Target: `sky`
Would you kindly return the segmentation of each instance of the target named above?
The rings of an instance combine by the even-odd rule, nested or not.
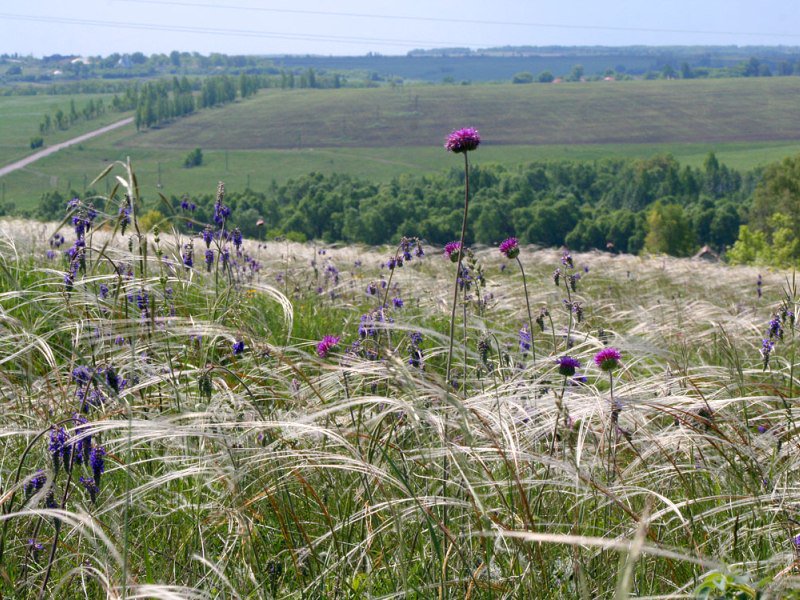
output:
[[[0,52],[39,56],[54,54],[94,56],[141,51],[148,55],[176,50],[202,53],[360,55],[370,52],[399,56],[415,48],[459,47],[482,48],[506,45],[739,45],[800,46],[800,13],[795,0],[675,0],[656,2],[648,0],[406,0],[402,2],[381,2],[362,0],[295,0],[289,3],[270,0],[31,0],[26,2],[0,1]]]

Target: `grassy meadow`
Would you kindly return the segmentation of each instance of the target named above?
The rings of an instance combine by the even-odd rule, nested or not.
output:
[[[106,108],[105,114],[88,121],[80,120],[66,130],[56,130],[44,136],[45,146],[59,143],[122,119],[129,114],[110,111],[111,94],[79,94],[52,96],[43,95],[29,96],[0,96],[0,167],[36,152],[30,148],[31,138],[40,135],[39,126],[45,114],[53,115],[60,109],[68,116],[70,111],[70,102],[74,100],[76,108],[79,113],[90,100],[102,99]]]
[[[137,132],[131,125],[56,154],[1,179],[2,200],[14,203],[18,209],[33,209],[44,192],[79,190],[112,161],[130,157],[143,182],[146,197],[206,193],[222,177],[231,191],[259,190],[311,172],[346,173],[380,182],[409,173],[427,173],[449,168],[453,162],[440,151],[443,133],[458,124],[469,123],[492,134],[482,149],[483,161],[510,164],[539,160],[592,160],[609,157],[642,158],[668,152],[684,163],[697,167],[711,150],[730,168],[749,170],[800,152],[800,113],[795,100],[800,90],[798,77],[707,80],[608,82],[550,85],[411,86],[394,88],[322,90],[263,90],[255,97],[219,108],[201,111],[159,129]],[[192,169],[182,167],[188,151],[202,147],[205,165]]]
[[[63,225],[0,221],[0,593],[10,597],[105,598],[800,598],[798,406],[795,401],[798,293],[792,274],[687,260],[594,253],[567,257],[556,251],[522,247],[518,262],[489,247],[468,251],[454,297],[456,266],[437,249],[409,239],[406,246],[376,248],[242,242],[224,227],[224,193],[220,189],[212,235],[180,235],[166,221],[148,235],[138,233],[136,188],[129,173],[116,169],[125,185],[94,208],[78,202]],[[407,251],[403,266],[386,267]],[[774,343],[764,358],[763,337]]]

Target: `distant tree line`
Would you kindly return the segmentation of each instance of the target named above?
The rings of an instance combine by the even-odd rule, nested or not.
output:
[[[607,160],[595,162],[539,162],[511,168],[492,164],[473,167],[471,182],[473,192],[470,223],[467,233],[469,243],[495,244],[508,236],[517,236],[522,242],[550,246],[566,245],[576,250],[598,249],[631,253],[647,251],[687,256],[706,243],[720,252],[736,242],[741,224],[748,222],[750,201],[760,176],[756,173],[742,174],[723,165],[710,153],[701,169],[681,165],[669,155],[645,160]],[[406,236],[418,236],[438,245],[454,238],[461,224],[463,172],[456,169],[436,175],[400,177],[381,185],[341,174],[327,175],[313,173],[261,192],[251,190],[227,195],[236,224],[249,236],[288,235],[295,239],[319,239],[329,242],[383,244]],[[192,198],[199,208],[193,218],[203,221],[211,217],[214,196]],[[180,213],[180,197],[171,198],[175,213]],[[265,219],[265,228],[256,227],[259,219]]]
[[[39,131],[40,137],[57,131],[67,130],[73,125],[81,121],[89,121],[105,114],[105,106],[102,99],[91,99],[79,110],[77,107],[74,99],[71,99],[68,113],[61,109],[56,110],[52,115],[48,113],[44,115],[39,125]]]

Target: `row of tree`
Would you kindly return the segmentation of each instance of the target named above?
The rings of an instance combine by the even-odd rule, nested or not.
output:
[[[524,242],[548,246],[566,245],[578,251],[595,249],[629,253],[650,252],[686,256],[707,244],[736,263],[800,266],[800,155],[753,172],[741,173],[722,164],[710,153],[701,168],[682,166],[670,155],[643,160],[604,160],[592,162],[540,162],[511,167],[490,164],[472,167],[471,176],[471,204],[467,243],[495,244],[512,235]],[[333,242],[381,244],[398,240],[402,236],[418,236],[440,246],[453,239],[461,227],[463,170],[454,169],[434,175],[401,177],[381,184],[340,174],[326,175],[313,173],[263,191],[248,190],[226,195],[226,202],[232,209],[231,226],[238,225],[244,234],[255,239],[285,234],[297,240],[316,239]],[[213,217],[214,194],[192,199],[198,210],[188,214],[180,208],[182,198],[172,197],[170,210],[155,204],[149,207],[153,223],[170,213],[206,223]],[[62,219],[65,199],[55,193],[45,194],[34,216],[44,219]]]
[[[551,246],[565,244],[577,250],[599,249],[635,253],[645,250],[685,256],[706,243],[721,251],[736,241],[740,225],[749,219],[749,205],[759,174],[742,174],[719,163],[712,153],[701,169],[682,166],[672,157],[662,156],[647,160],[606,160],[595,162],[534,163],[512,168],[495,165],[473,167],[471,179],[472,196],[467,236],[469,243],[495,244],[507,237],[516,236],[523,242]],[[263,192],[249,191],[228,196],[236,224],[250,236],[264,235],[255,225],[263,217],[271,235],[288,234],[298,239],[319,239],[331,242],[381,244],[407,236],[418,236],[440,245],[452,240],[461,224],[463,172],[458,169],[432,176],[402,176],[382,185],[340,174],[328,175],[313,173]],[[199,208],[195,218],[206,221],[211,215],[213,195],[194,199]],[[177,212],[180,198],[171,199]]]
[[[105,114],[105,106],[102,99],[95,100],[91,99],[88,102],[82,109],[78,110],[74,99],[73,99],[67,112],[61,109],[56,110],[53,115],[45,114],[39,125],[39,135],[43,136],[58,130],[67,130],[73,125],[80,121],[89,121]]]

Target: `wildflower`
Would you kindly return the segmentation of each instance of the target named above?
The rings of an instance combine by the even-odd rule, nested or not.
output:
[[[556,268],[553,273],[552,277],[555,285],[558,286],[560,285],[561,272],[561,268]]]
[[[446,244],[444,252],[445,256],[450,259],[452,263],[457,263],[461,254],[461,242],[453,241]]]
[[[542,332],[544,331],[545,323],[544,324],[545,317],[549,317],[549,310],[545,307],[540,308],[540,312],[535,321],[539,327]]]
[[[85,477],[81,476],[79,480],[80,483],[85,489],[89,494],[91,499],[92,503],[96,503],[97,496],[100,490],[98,486],[95,482],[93,478],[89,477]]]
[[[571,377],[575,375],[576,369],[580,367],[581,363],[575,358],[568,356],[562,356],[557,359],[556,362],[558,366],[558,371],[562,376]]]
[[[612,371],[620,366],[621,353],[618,349],[611,347],[602,350],[595,355],[594,360],[595,364],[602,370],[608,372]]]
[[[219,182],[216,200],[214,206],[214,213],[213,218],[215,223],[220,226],[223,226],[225,222],[231,214],[230,208],[224,205],[222,202],[225,192],[224,182]]]
[[[53,463],[55,472],[57,473],[63,461],[65,468],[69,469],[70,446],[67,443],[69,437],[65,429],[62,427],[57,428],[53,427],[50,433],[50,441],[48,447]]]
[[[106,452],[104,448],[100,446],[94,446],[91,450],[89,457],[88,463],[92,471],[94,478],[99,486],[101,476],[105,470],[105,464],[104,457],[106,456]]]
[[[89,461],[91,445],[91,434],[81,435],[79,439],[73,443],[74,449],[74,462],[78,464],[83,464]],[[73,420],[76,424],[76,434],[80,434],[87,427],[88,421],[85,417],[80,416],[76,414],[77,415],[73,415]]]
[[[146,291],[142,289],[137,293],[136,298],[137,307],[138,307],[140,311],[146,311],[149,305],[149,295]]]
[[[28,498],[43,488],[47,481],[47,478],[44,471],[40,469],[25,483],[24,490],[26,498]]]
[[[245,344],[243,340],[238,340],[233,343],[232,348],[233,353],[236,357],[237,356],[244,352],[245,346]]]
[[[517,257],[520,251],[518,241],[516,237],[512,237],[505,240],[501,243],[499,247],[499,251],[509,259],[513,259]]]
[[[211,227],[207,225],[204,229],[202,233],[202,238],[208,248],[211,244],[213,240],[213,231]]]
[[[83,366],[79,366],[72,370],[72,380],[80,385],[85,385],[89,383],[93,378],[93,374],[91,370],[87,367]]]
[[[214,251],[209,248],[205,252],[205,261],[208,273],[210,272],[213,265],[214,259]]]
[[[774,348],[775,344],[769,338],[764,338],[762,341],[762,346],[760,350],[760,353],[763,359],[764,370],[769,366],[770,355]]]
[[[231,238],[233,243],[237,250],[239,250],[242,244],[242,233],[238,227],[232,231]]]
[[[762,296],[762,287],[763,283],[762,276],[761,274],[758,274],[756,286],[757,288],[757,297],[760,299]]]
[[[106,384],[113,390],[115,394],[119,394],[119,377],[113,367],[106,367],[105,376],[106,374]]]
[[[33,538],[28,539],[28,546],[33,555],[35,561],[38,559],[38,554],[44,549],[44,545]]]
[[[422,342],[422,335],[418,332],[412,332],[409,334],[411,349],[409,361],[409,365],[416,368],[421,368],[423,355],[419,346]]]
[[[398,309],[403,307],[405,302],[401,299],[403,298],[395,297],[392,302],[393,302],[393,306]]]
[[[455,153],[463,153],[477,149],[481,141],[479,133],[476,128],[463,128],[458,130],[454,130],[448,137],[445,144],[446,150]]]
[[[99,295],[101,299],[106,299],[109,293],[109,289],[107,285],[103,283],[102,282],[99,286]]]
[[[780,317],[776,313],[769,322],[768,326],[768,330],[769,338],[772,339],[774,338],[781,339],[783,338],[783,328]]]
[[[317,352],[320,358],[326,358],[331,350],[335,348],[338,344],[340,340],[339,336],[326,335],[317,345]]]
[[[193,267],[193,245],[190,241],[190,243],[184,245],[182,256],[182,260],[185,267],[189,269]]]
[[[529,351],[531,348],[531,334],[529,330],[527,325],[523,325],[523,326],[519,331],[519,343],[520,349],[523,353]]]
[[[563,253],[561,261],[564,266],[570,269],[574,269],[574,264],[573,260],[569,251],[565,250]]]
[[[370,282],[366,287],[366,291],[367,295],[375,295],[377,292],[377,287],[374,282]]]

